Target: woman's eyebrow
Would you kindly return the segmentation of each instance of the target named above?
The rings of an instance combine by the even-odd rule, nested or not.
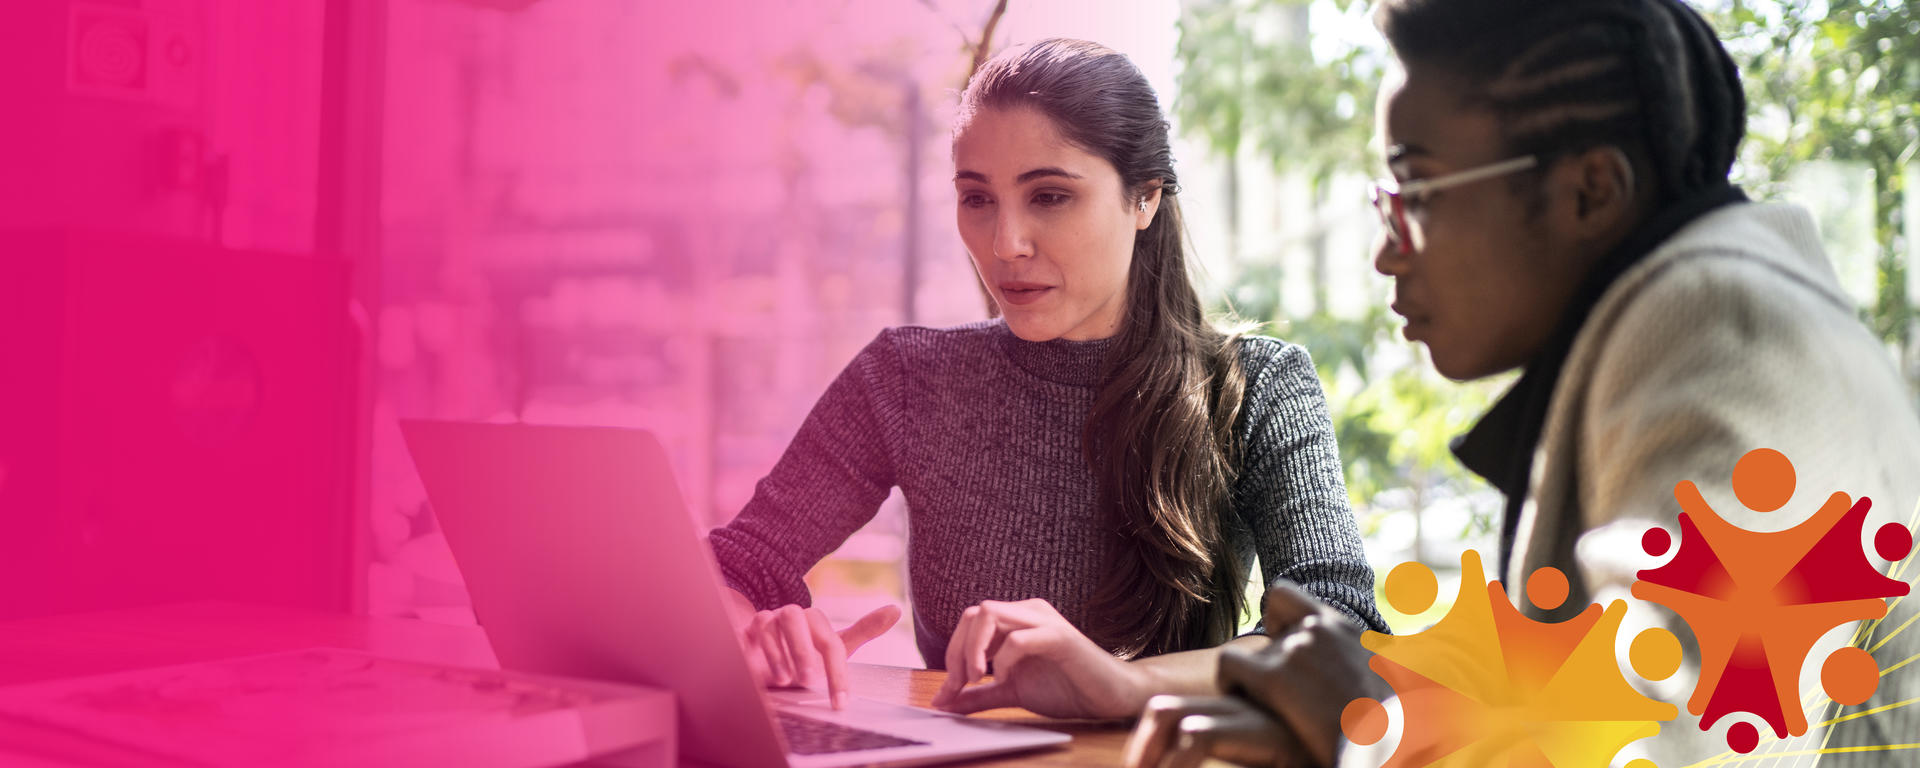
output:
[[[1025,184],[1036,179],[1050,177],[1060,177],[1070,179],[1081,179],[1081,176],[1057,167],[1044,167],[1027,171],[1019,175],[1016,179],[1016,184]],[[960,170],[954,176],[955,181],[969,180],[981,183],[990,183],[989,177],[982,173],[966,170]]]
[[[1056,167],[1044,167],[1022,173],[1016,180],[1018,184],[1024,184],[1039,178],[1054,177],[1061,177],[1069,179],[1080,179],[1080,176]]]

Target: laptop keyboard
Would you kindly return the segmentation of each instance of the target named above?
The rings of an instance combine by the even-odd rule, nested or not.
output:
[[[799,755],[827,754],[906,746],[922,745],[926,743],[780,712],[775,712],[776,717],[782,730],[790,752]]]

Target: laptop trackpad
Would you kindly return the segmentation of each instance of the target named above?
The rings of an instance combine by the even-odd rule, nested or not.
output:
[[[847,708],[834,708],[825,691],[811,691],[802,687],[781,687],[781,689],[768,689],[765,696],[776,706],[797,714],[822,718],[851,718],[857,720],[916,718],[940,718],[948,714],[925,708],[891,705],[853,695],[847,699]]]
[[[846,708],[842,710],[833,709],[826,693],[804,689],[771,689],[766,692],[769,699],[781,710],[804,716],[816,717],[821,719],[860,722],[938,719],[950,718],[952,715],[927,709],[884,703],[855,696],[851,697]]]

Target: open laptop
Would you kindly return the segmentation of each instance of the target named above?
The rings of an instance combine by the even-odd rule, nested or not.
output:
[[[845,711],[832,710],[823,693],[802,689],[765,690],[754,681],[727,615],[717,568],[682,501],[665,452],[650,432],[623,429],[401,421],[402,432],[496,655],[505,669],[638,683],[675,691],[678,701],[681,754],[704,763],[739,768],[922,764],[1060,744],[1071,740],[1067,734],[854,698]]]

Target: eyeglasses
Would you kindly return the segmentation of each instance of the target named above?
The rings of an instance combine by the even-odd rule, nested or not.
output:
[[[1371,190],[1371,202],[1381,218],[1390,241],[1394,243],[1401,254],[1411,253],[1412,247],[1406,215],[1407,201],[1417,201],[1425,196],[1441,190],[1511,174],[1534,167],[1538,162],[1537,156],[1529,155],[1477,167],[1429,179],[1415,180],[1391,190],[1384,181],[1374,183]]]

